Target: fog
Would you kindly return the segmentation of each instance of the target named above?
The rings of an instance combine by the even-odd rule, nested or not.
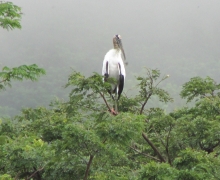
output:
[[[40,78],[39,82],[35,83],[27,82],[12,83],[12,88],[2,92],[0,96],[2,109],[6,106],[13,109],[7,111],[24,107],[32,107],[44,105],[48,105],[54,97],[63,98],[67,97],[69,91],[63,89],[69,75],[73,69],[89,76],[93,72],[101,72],[103,58],[107,51],[113,47],[112,42],[113,35],[120,34],[122,38],[127,60],[129,64],[126,69],[127,74],[125,88],[126,92],[135,87],[134,75],[144,74],[144,67],[160,70],[162,74],[169,74],[171,77],[161,84],[176,98],[181,88],[181,85],[192,77],[197,76],[209,76],[213,78],[218,82],[220,63],[220,53],[219,49],[220,45],[220,1],[216,0],[196,0],[192,1],[188,0],[182,2],[173,0],[155,1],[150,0],[124,1],[112,0],[107,2],[99,0],[88,1],[84,0],[76,1],[67,0],[63,1],[51,0],[40,0],[36,1],[18,0],[12,0],[10,1],[22,8],[23,15],[21,23],[23,29],[10,31],[0,29],[0,67],[7,66],[12,67],[24,64],[29,65],[35,63],[47,71],[47,75]],[[178,107],[179,102],[176,101],[172,108]]]

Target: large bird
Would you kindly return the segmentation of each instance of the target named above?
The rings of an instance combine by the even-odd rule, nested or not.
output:
[[[110,82],[111,84],[111,88],[109,91],[112,97],[115,102],[115,110],[117,114],[117,102],[120,98],[120,96],[123,90],[125,78],[126,75],[124,62],[126,58],[125,57],[124,49],[123,49],[121,37],[120,35],[115,35],[113,38],[113,42],[114,48],[108,51],[104,58],[102,72],[103,77],[104,75],[104,81],[108,81],[108,78],[112,78],[116,80],[114,82]],[[115,97],[112,95],[115,94]]]

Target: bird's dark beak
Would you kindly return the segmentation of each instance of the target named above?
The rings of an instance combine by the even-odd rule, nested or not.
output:
[[[120,48],[124,57],[124,60],[126,60],[126,58],[124,50],[122,46],[120,47],[122,48]]]

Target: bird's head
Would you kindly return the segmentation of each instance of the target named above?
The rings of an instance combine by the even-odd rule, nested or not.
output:
[[[122,51],[123,59],[125,60],[126,59],[124,51],[122,44],[122,40],[121,36],[117,34],[117,36],[116,34],[113,38],[113,41],[114,49],[117,49]]]
[[[121,49],[122,45],[121,36],[119,35],[115,35],[113,38],[113,44],[115,49]]]

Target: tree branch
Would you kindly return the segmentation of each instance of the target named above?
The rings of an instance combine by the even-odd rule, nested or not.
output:
[[[171,161],[169,151],[169,139],[170,133],[172,129],[172,128],[171,124],[169,130],[166,140],[166,151],[169,164],[171,165]]]
[[[45,168],[43,167],[35,171],[32,175],[27,178],[27,180],[30,180],[34,175],[35,177],[35,174],[43,170]]]
[[[133,147],[130,146],[130,148],[139,153],[145,156],[160,162],[160,159],[158,159],[154,157],[144,153],[138,150]]]
[[[152,126],[152,130],[153,129],[155,133],[158,138],[158,140],[159,138],[161,142],[164,147],[166,148],[166,145],[163,140],[161,136],[159,135],[154,126]]]
[[[150,79],[149,87],[150,91],[143,104],[142,105],[140,112],[140,114],[142,114],[145,106],[152,94],[153,80],[153,79],[149,70],[148,68],[147,71],[148,76]],[[147,91],[146,94],[148,93]]]
[[[8,79],[10,78],[7,78],[2,80],[1,79],[0,83],[2,83],[10,80]]]
[[[99,93],[100,95],[103,99],[109,111],[112,112],[111,108],[110,107],[107,102],[107,101],[104,96],[104,93],[103,95],[100,91]],[[117,113],[114,114],[113,112],[113,115],[117,115]]]
[[[107,102],[107,101],[104,96],[104,93],[103,95],[100,91],[99,93],[103,99],[105,103],[109,110],[110,112],[111,110],[111,109]]]
[[[143,138],[144,138],[154,151],[157,155],[158,157],[161,161],[162,162],[167,162],[165,160],[161,154],[158,150],[154,145],[143,132],[142,134]]]
[[[87,166],[84,178],[83,180],[87,180],[89,172],[90,167],[93,159],[94,157],[94,155],[90,155],[90,158],[88,164],[87,162]]]
[[[164,77],[154,86],[156,87],[164,80],[168,78],[170,76],[168,75]]]
[[[145,101],[142,105],[140,112],[140,114],[142,114],[145,106],[152,94],[153,93],[149,93]]]

